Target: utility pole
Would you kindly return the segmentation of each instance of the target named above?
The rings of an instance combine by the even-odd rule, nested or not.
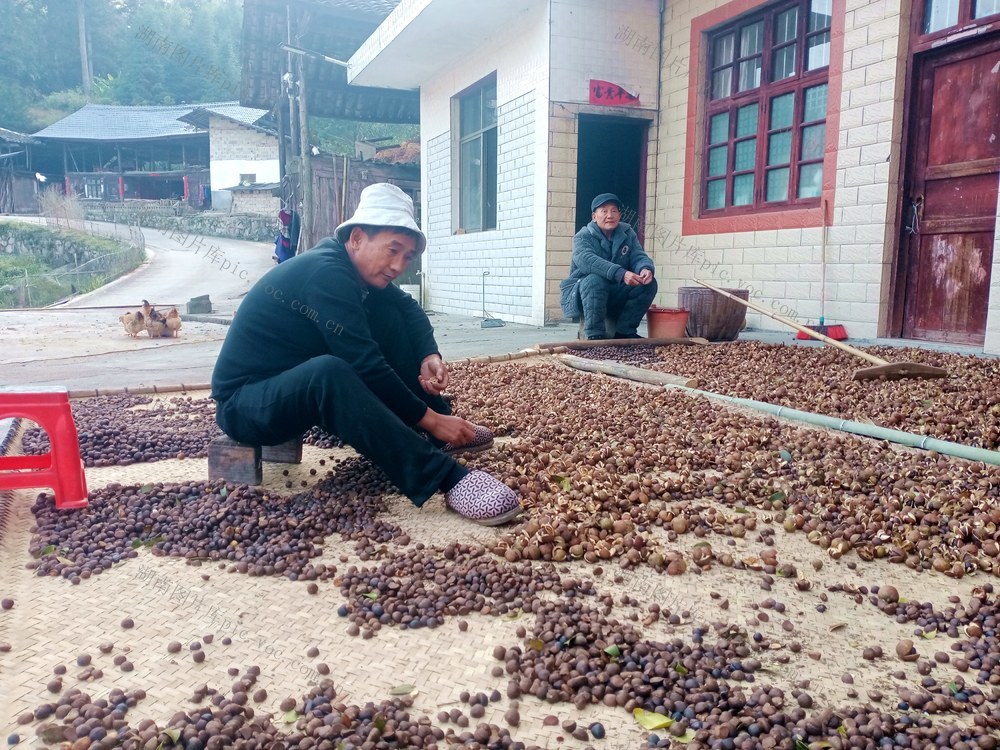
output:
[[[314,214],[313,197],[313,172],[311,160],[312,156],[310,146],[306,82],[305,77],[306,66],[304,57],[298,57],[298,68],[299,118],[300,133],[299,140],[301,161],[299,174],[300,178],[302,205],[302,231],[308,248],[314,244],[317,238],[313,237],[313,218]]]
[[[82,75],[82,83],[83,91],[88,100],[91,94],[92,82],[92,71],[89,56],[89,48],[87,36],[85,13],[85,4],[86,0],[77,0],[77,8],[80,52]]]

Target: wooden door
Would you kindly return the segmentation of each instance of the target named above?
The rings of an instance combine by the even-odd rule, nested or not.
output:
[[[943,53],[928,53],[915,65],[916,99],[909,132],[908,177],[903,215],[902,247],[906,277],[902,335],[908,338],[980,345],[984,342],[1000,173],[1000,36],[989,40]]]

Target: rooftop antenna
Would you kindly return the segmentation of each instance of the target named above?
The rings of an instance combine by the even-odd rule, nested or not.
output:
[[[486,276],[491,275],[489,270],[482,271],[482,293],[483,319],[481,322],[481,328],[486,328],[502,327],[506,324],[502,319],[496,318],[488,313],[485,306],[486,280]]]

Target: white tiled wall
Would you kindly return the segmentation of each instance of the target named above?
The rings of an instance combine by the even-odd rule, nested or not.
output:
[[[659,13],[657,0],[627,0],[613,4],[602,0],[551,0],[551,82],[550,95],[553,101],[584,103],[589,101],[589,79],[605,80],[617,84],[639,96],[641,106],[655,109],[657,88],[658,27]]]
[[[232,194],[227,189],[239,184],[240,174],[254,174],[256,182],[279,182],[278,142],[276,136],[266,134],[218,117],[211,117],[210,122],[210,180],[213,193],[213,206],[216,210],[229,208]]]
[[[421,88],[423,219],[430,245],[423,261],[427,306],[434,311],[481,316],[483,309],[483,271],[490,271],[485,278],[485,308],[490,314],[512,322],[543,324],[546,153],[548,17],[546,8],[540,6],[528,26],[498,37],[497,44]],[[457,198],[456,135],[452,126],[451,98],[495,71],[497,76],[498,122],[497,229],[457,235],[453,217]]]

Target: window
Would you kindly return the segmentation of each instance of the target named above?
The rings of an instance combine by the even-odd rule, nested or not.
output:
[[[468,233],[496,228],[497,160],[496,77],[492,77],[488,81],[479,83],[471,90],[458,97],[459,144],[459,227]]]
[[[98,177],[86,177],[84,183],[84,198],[89,199],[103,199],[104,195],[104,183],[102,178]]]
[[[244,187],[252,185],[256,182],[256,174],[250,174],[240,173],[239,184]]]
[[[706,128],[703,167],[701,216],[771,208],[816,204],[821,194],[826,133],[827,94],[833,0],[799,0],[775,5],[765,11],[747,15],[708,36],[710,70],[706,84]]]
[[[921,26],[921,34],[932,34],[968,24],[969,22],[1000,14],[1000,0],[953,0],[923,0],[923,18]]]

